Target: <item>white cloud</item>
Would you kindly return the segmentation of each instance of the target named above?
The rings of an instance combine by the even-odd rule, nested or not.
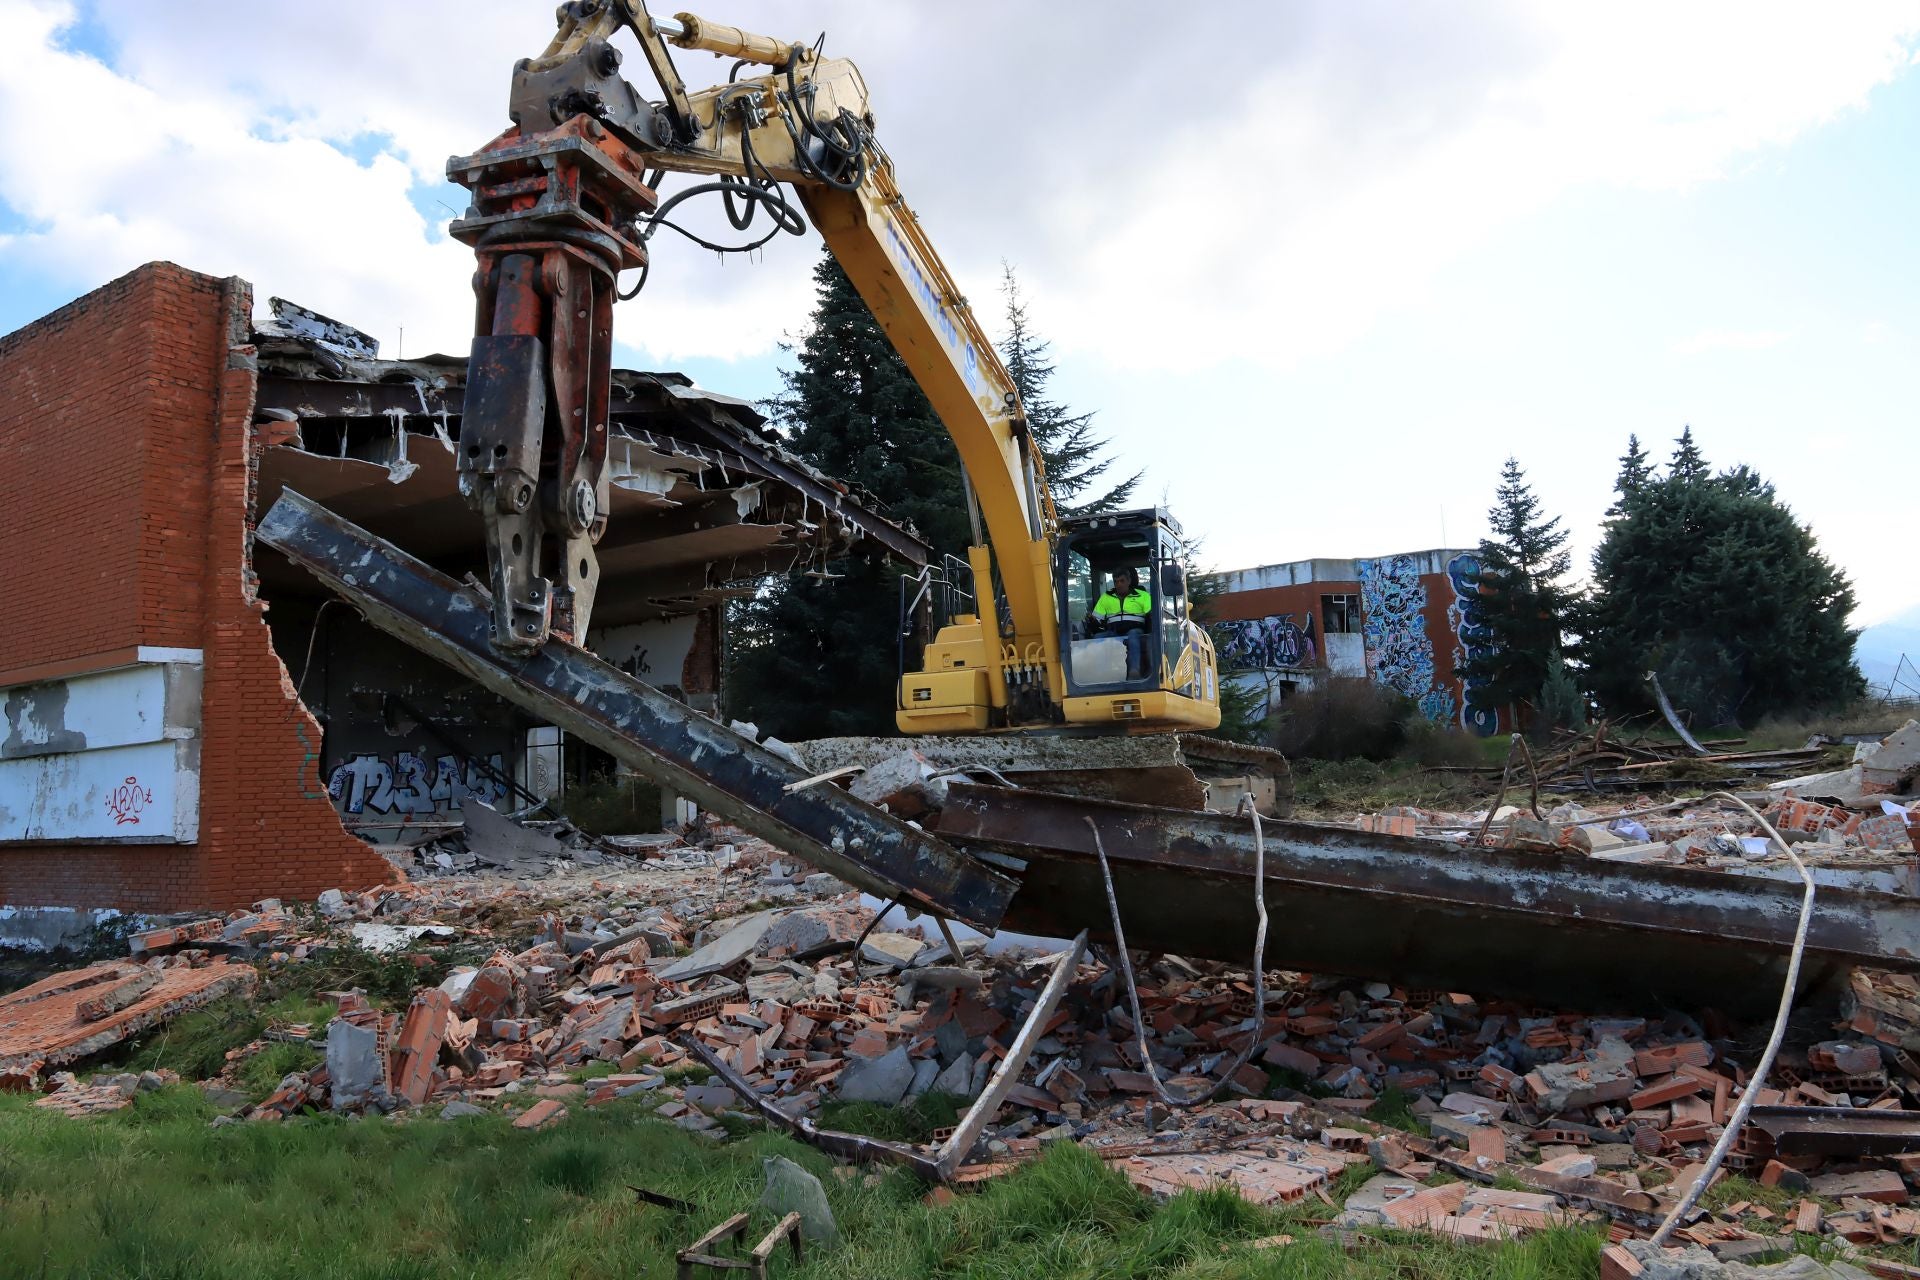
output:
[[[1685,356],[1694,356],[1715,351],[1741,351],[1770,349],[1778,346],[1787,340],[1789,335],[1783,331],[1763,330],[1706,329],[1676,340],[1668,345],[1673,353]]]
[[[1140,156],[1157,180],[1135,184],[1114,218],[1048,276],[1070,325],[1061,338],[1170,365],[1241,357],[1275,367],[1339,350],[1389,312],[1419,299],[1438,271],[1577,187],[1674,188],[1714,180],[1863,101],[1906,63],[1920,13],[1913,4],[1763,12],[1750,4],[1680,6],[1524,6],[1459,10],[1455,21],[1492,37],[1482,58],[1413,68],[1410,84],[1383,81],[1395,47],[1429,38],[1420,29],[1382,33],[1387,49],[1321,37],[1244,88],[1244,108],[1188,117]],[[1332,80],[1379,89],[1378,109],[1329,114],[1325,87]]]
[[[28,224],[0,248],[10,268],[90,288],[147,260],[163,257],[211,274],[246,275],[264,292],[284,294],[391,340],[399,323],[426,333],[458,333],[470,323],[470,257],[461,246],[437,241],[407,197],[414,177],[397,157],[378,153],[365,166],[318,137],[274,133],[241,105],[206,94],[167,95],[59,46],[58,33],[73,15],[67,4],[0,2],[0,46],[10,51],[0,78],[0,115],[11,124],[0,150],[0,198]]]
[[[1430,289],[1439,271],[1583,186],[1676,188],[1720,178],[1850,108],[1912,61],[1920,4],[1887,0],[1818,10],[1745,4],[1564,6],[1476,0],[1435,10],[1337,2],[1231,8],[1218,21],[1169,23],[1122,6],[1016,4],[878,6],[842,0],[787,1],[737,0],[724,20],[797,38],[827,29],[830,49],[859,60],[908,196],[985,315],[1002,258],[1014,261],[1056,344],[1169,368],[1239,359],[1276,369],[1339,350]],[[549,7],[523,0],[395,7],[366,0],[323,7],[103,0],[93,25],[116,41],[112,69],[61,48],[59,32],[75,11],[60,0],[0,0],[0,104],[12,126],[0,140],[0,198],[30,221],[0,255],[84,288],[151,256],[233,273],[387,337],[404,323],[410,348],[461,349],[470,323],[468,251],[444,241],[408,200],[417,183],[438,183],[446,156],[475,149],[502,126],[510,64],[546,41]],[[762,354],[805,321],[813,246],[778,242],[758,264],[712,257],[662,236],[647,295],[619,310],[618,338],[660,360]],[[690,84],[723,78],[726,63],[679,54]]]

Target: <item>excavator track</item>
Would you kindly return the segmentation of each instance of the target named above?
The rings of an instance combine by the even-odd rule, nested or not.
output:
[[[809,767],[820,773],[851,768],[870,771],[907,757],[938,776],[997,776],[1015,786],[1066,795],[1179,809],[1233,812],[1249,794],[1264,817],[1291,816],[1294,784],[1285,757],[1277,751],[1197,734],[1106,734],[1025,732],[1016,734],[829,738],[793,744]]]

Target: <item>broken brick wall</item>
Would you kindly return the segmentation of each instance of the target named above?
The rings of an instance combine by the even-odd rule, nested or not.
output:
[[[248,284],[151,263],[0,340],[0,542],[9,552],[0,562],[0,686],[54,679],[133,663],[143,648],[201,651],[203,666],[199,838],[194,844],[12,843],[0,845],[0,903],[168,911],[227,908],[269,896],[309,897],[328,887],[366,887],[392,874],[385,860],[341,830],[318,774],[320,728],[298,701],[271,643],[249,569],[250,501],[257,457],[251,422],[255,388]]]

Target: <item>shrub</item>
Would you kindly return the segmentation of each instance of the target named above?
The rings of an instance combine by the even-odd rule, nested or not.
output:
[[[1290,758],[1387,760],[1400,750],[1407,740],[1409,722],[1420,717],[1413,701],[1368,679],[1329,678],[1315,688],[1287,699],[1273,719],[1272,745]]]

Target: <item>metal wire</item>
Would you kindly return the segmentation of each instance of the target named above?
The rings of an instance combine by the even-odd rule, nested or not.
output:
[[[880,910],[860,933],[854,944],[851,955],[852,966],[856,983],[864,982],[865,978],[860,965],[860,952],[867,938],[887,915],[901,904],[904,898],[896,896]]]
[[[1804,883],[1801,911],[1772,1034],[1761,1059],[1748,1080],[1740,1100],[1710,1154],[1701,1173],[1659,1227],[1650,1243],[1662,1248],[1680,1221],[1688,1214],[1711,1183],[1746,1121],[1783,1041],[1795,993],[1815,898],[1815,883],[1807,867],[1770,823],[1743,799],[1728,792],[1714,792],[1712,796],[1729,799],[1747,811],[1787,855]]]
[[[1116,964],[1125,982],[1142,1066],[1160,1100],[1171,1108],[1184,1109],[1212,1101],[1231,1083],[1235,1075],[1246,1065],[1265,1028],[1264,956],[1269,919],[1264,895],[1264,839],[1260,816],[1250,797],[1243,797],[1240,808],[1251,813],[1255,839],[1255,900],[1257,919],[1253,973],[1255,986],[1254,1023],[1247,1043],[1215,1086],[1191,1096],[1174,1095],[1161,1079],[1148,1049],[1145,1022],[1132,969],[1109,865],[1097,825],[1091,817],[1084,818],[1091,832],[1102,875],[1115,938]]]

